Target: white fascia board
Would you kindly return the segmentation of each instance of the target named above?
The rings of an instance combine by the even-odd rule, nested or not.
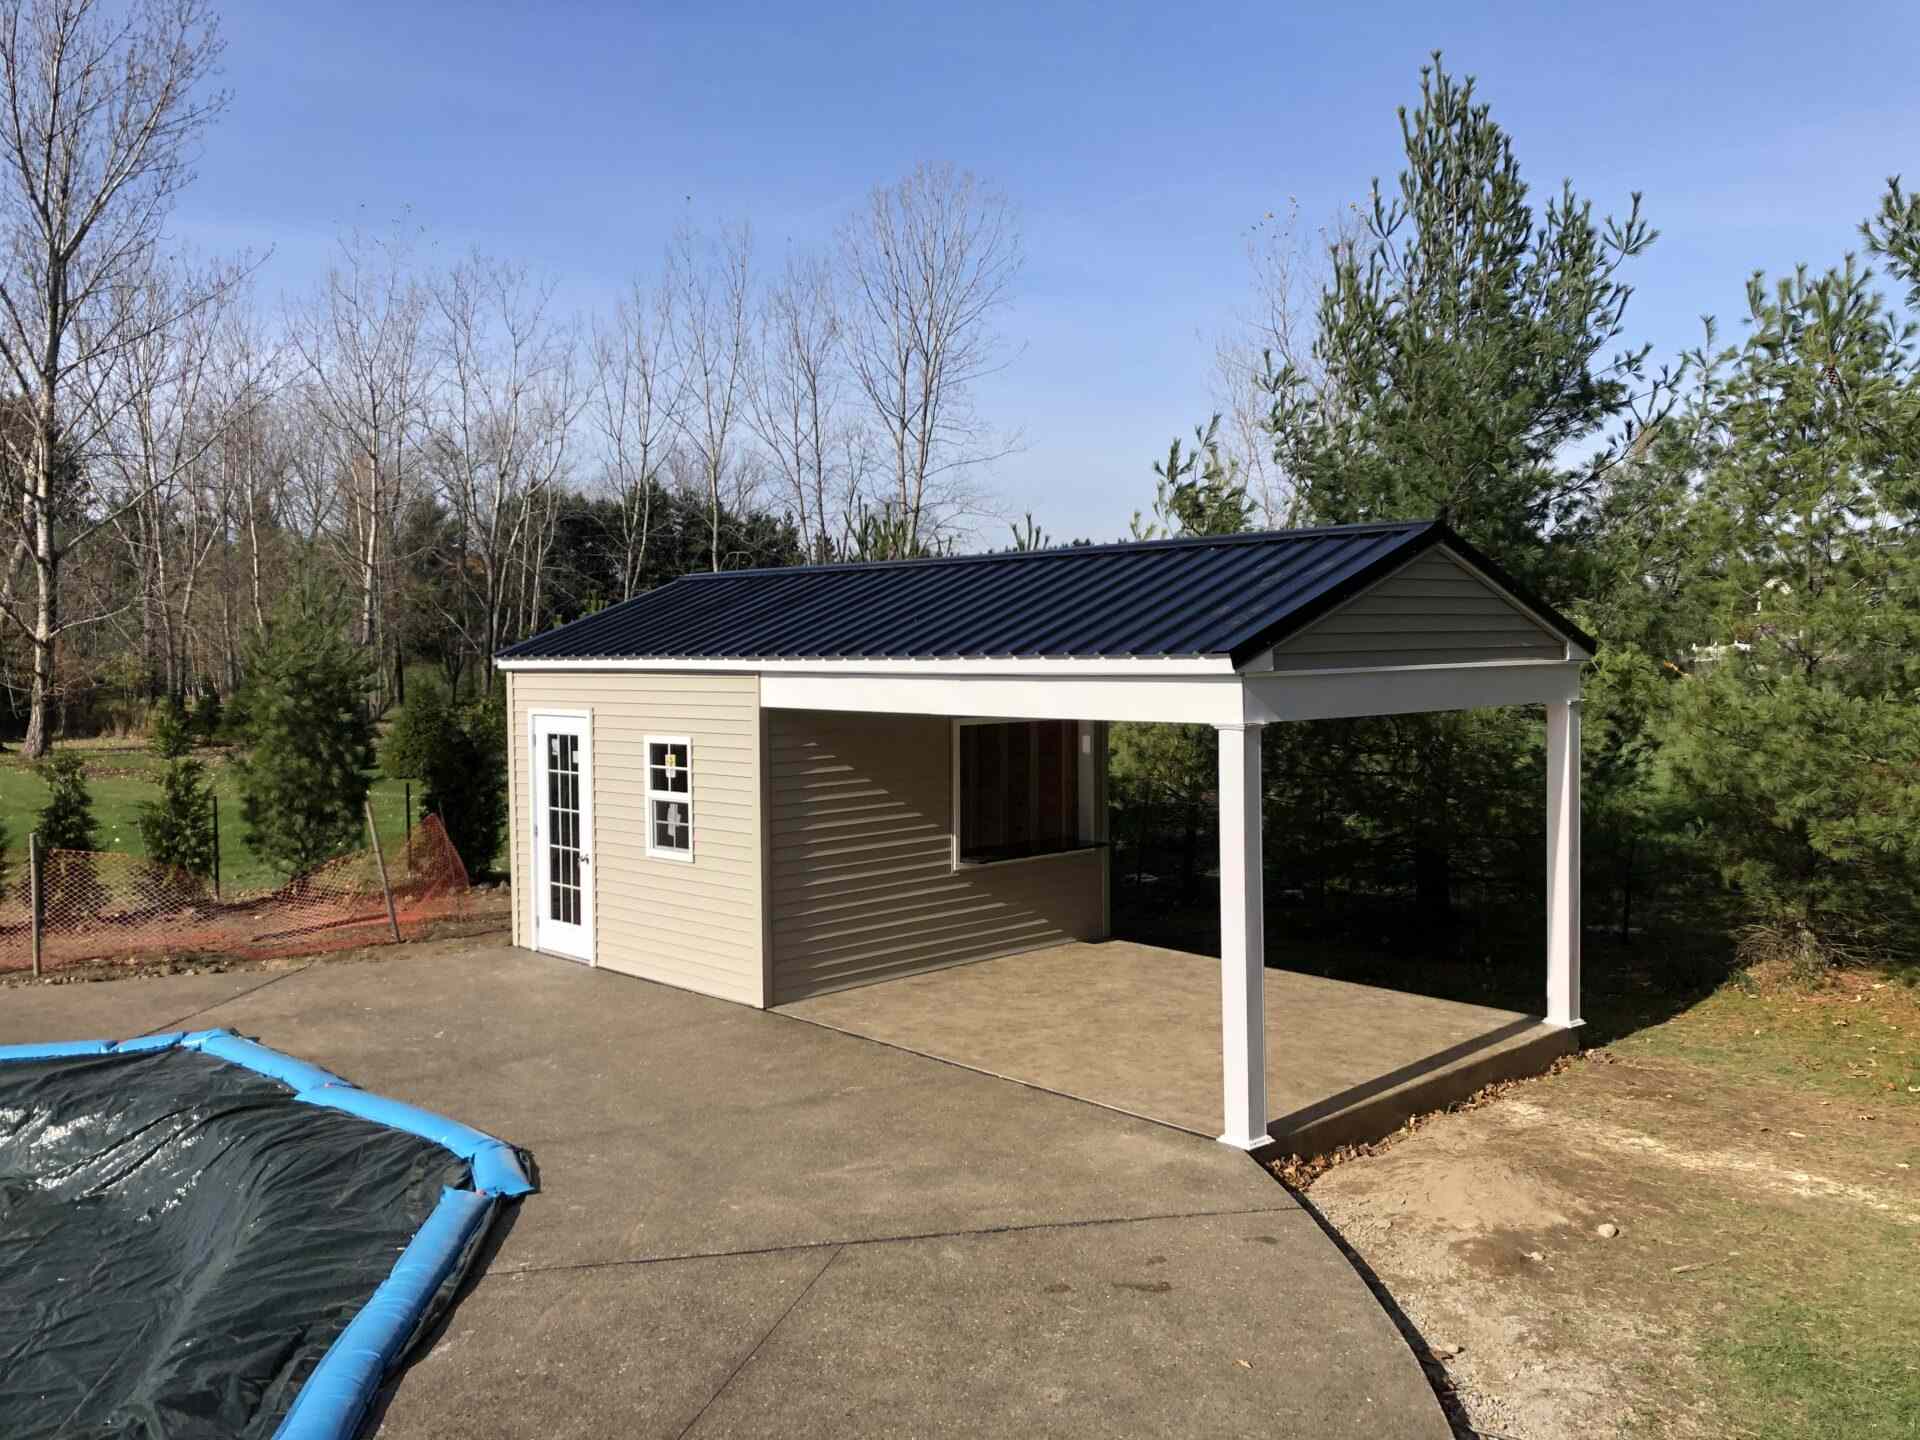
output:
[[[582,671],[693,672],[859,676],[898,675],[907,676],[1102,677],[1135,678],[1208,675],[1229,676],[1236,673],[1229,656],[1193,657],[1087,658],[960,658],[931,660],[867,659],[770,660],[736,659],[609,658],[597,659],[495,659],[495,668],[504,672]]]
[[[760,700],[763,708],[937,715],[982,718],[1230,724],[1242,722],[1241,678],[1231,672],[1216,676],[1143,678],[997,675],[953,676],[803,674],[763,671]]]
[[[1583,663],[1550,661],[1501,662],[1251,675],[1244,677],[1245,723],[1262,723],[1449,711],[1487,707],[1562,702],[1579,698]]]

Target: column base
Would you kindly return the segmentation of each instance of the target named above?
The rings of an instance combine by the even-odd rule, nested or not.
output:
[[[1217,1137],[1217,1142],[1242,1151],[1252,1152],[1264,1149],[1277,1143],[1272,1136],[1264,1134],[1254,1138],[1247,1138],[1224,1134]]]

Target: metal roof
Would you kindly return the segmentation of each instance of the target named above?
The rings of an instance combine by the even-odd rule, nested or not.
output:
[[[696,573],[500,651],[500,660],[893,660],[1228,657],[1241,664],[1426,550],[1442,543],[1487,574],[1548,625],[1591,650],[1590,638],[1526,594],[1438,520],[1332,527],[901,561]]]

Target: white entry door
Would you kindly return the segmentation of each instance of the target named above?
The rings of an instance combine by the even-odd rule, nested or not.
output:
[[[593,963],[593,927],[591,721],[585,715],[534,714],[531,718],[532,744],[533,945],[537,949]]]

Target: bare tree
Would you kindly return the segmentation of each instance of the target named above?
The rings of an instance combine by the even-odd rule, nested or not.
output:
[[[93,471],[108,497],[126,499],[114,508],[113,528],[122,535],[140,582],[141,655],[148,676],[170,693],[184,692],[193,669],[192,611],[202,568],[222,533],[224,508],[218,480],[217,444],[230,418],[214,360],[220,316],[213,306],[185,310],[182,300],[200,283],[194,275],[153,272],[147,277],[141,304],[152,313],[181,313],[181,323],[141,334],[127,346],[115,374],[116,402],[104,408],[113,415],[95,442]]]
[[[1011,451],[1012,441],[996,437],[973,410],[973,387],[1000,364],[1005,350],[994,325],[1020,269],[1023,250],[1010,202],[950,165],[922,165],[898,184],[877,188],[841,233],[841,255],[847,298],[848,351],[854,377],[886,442],[891,494],[887,498],[912,548],[940,531],[970,500],[964,478],[971,469]]]
[[[675,331],[672,288],[664,285],[651,290],[636,281],[618,304],[610,321],[595,328],[591,346],[592,376],[587,414],[602,442],[603,479],[618,507],[622,599],[629,599],[639,590],[652,537],[655,501],[667,450],[677,427],[682,401],[682,381],[672,355]]]
[[[491,692],[494,671],[486,661],[504,641],[513,598],[511,565],[516,553],[531,544],[544,553],[548,543],[531,530],[551,525],[555,511],[543,499],[563,476],[572,428],[579,412],[573,335],[550,320],[551,285],[533,282],[524,266],[473,256],[432,283],[436,358],[444,379],[429,418],[429,460],[436,483],[456,527],[453,611],[446,616],[481,665],[483,691]]]
[[[174,309],[129,300],[156,266],[162,226],[176,196],[191,177],[191,148],[224,106],[225,95],[202,89],[221,52],[216,20],[204,0],[140,0],[110,10],[89,0],[0,0],[0,247],[0,365],[31,416],[29,424],[1,427],[10,479],[20,488],[9,549],[30,559],[36,594],[29,616],[10,585],[0,597],[0,614],[25,635],[32,653],[31,710],[24,749],[33,756],[47,753],[61,632],[100,617],[64,618],[59,598],[62,562],[112,522],[86,478],[90,444],[111,418],[101,410],[127,391],[113,382],[131,346],[148,334],[166,331],[206,299],[199,293],[176,294]],[[139,502],[122,494],[119,509]]]
[[[1330,273],[1333,248],[1350,243],[1358,232],[1357,211],[1351,205],[1310,235],[1303,233],[1297,202],[1290,198],[1285,213],[1268,212],[1247,233],[1245,244],[1250,294],[1215,341],[1213,405],[1222,420],[1221,449],[1260,506],[1267,525],[1282,528],[1303,521],[1306,497],[1275,459],[1269,418],[1274,398],[1268,380],[1272,373],[1289,364],[1318,389],[1321,371],[1313,353],[1318,298]]]
[[[850,432],[854,423],[843,413],[846,383],[844,328],[837,301],[832,266],[817,257],[790,256],[783,276],[765,295],[760,311],[758,351],[748,387],[748,417],[792,506],[803,552],[814,562],[827,561],[841,552],[846,522],[865,474],[864,448]]]
[[[400,234],[384,237],[357,232],[342,240],[340,256],[313,299],[289,315],[289,336],[307,377],[302,391],[333,443],[330,451],[305,450],[310,469],[304,481],[316,504],[330,482],[341,500],[337,526],[316,525],[337,537],[358,595],[358,640],[379,654],[383,647],[382,614],[396,522],[411,479],[430,377],[422,352],[427,296],[413,270],[410,251]]]
[[[740,434],[752,340],[751,233],[743,227],[711,241],[685,228],[675,238],[668,255],[667,286],[673,297],[673,357],[682,385],[682,402],[675,410],[677,425],[698,464],[709,517],[711,569],[723,569],[723,513],[728,506],[740,507],[753,488],[755,471],[740,453]]]

